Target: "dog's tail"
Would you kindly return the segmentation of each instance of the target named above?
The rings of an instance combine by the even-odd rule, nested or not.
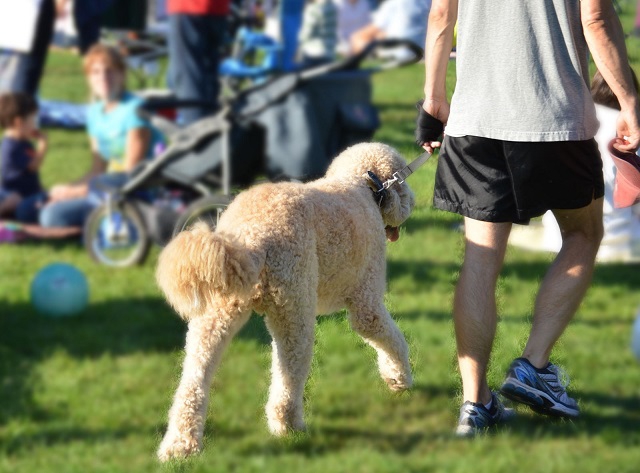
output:
[[[228,304],[248,297],[258,280],[263,264],[259,255],[236,243],[210,230],[206,224],[199,223],[187,231],[181,232],[164,248],[160,255],[156,272],[156,279],[167,300],[183,319],[187,321],[212,309],[215,304]]]

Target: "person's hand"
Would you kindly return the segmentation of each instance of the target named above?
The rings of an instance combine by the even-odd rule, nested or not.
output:
[[[67,16],[67,12],[66,8],[68,3],[68,0],[56,0],[55,4],[56,8],[56,16],[58,19],[62,19]],[[78,1],[82,1],[84,0],[80,0]]]
[[[450,109],[449,104],[445,101],[435,100],[425,100],[422,104],[422,109],[419,114],[416,132],[416,142],[431,154],[437,148],[441,146],[442,131],[448,120]],[[436,129],[437,124],[436,119],[439,123],[439,133]],[[420,122],[422,122],[425,126],[420,126]]]
[[[31,138],[41,144],[41,143],[46,145],[48,142],[48,137],[46,133],[39,129],[34,129],[31,133]]]
[[[47,135],[43,130],[36,128],[34,128],[31,132],[31,138],[34,139],[39,140],[43,140],[41,139],[47,140]]]
[[[44,158],[48,148],[48,138],[46,134],[42,131],[38,129],[31,130],[30,138],[36,141],[36,150],[40,158],[40,160]]]
[[[640,147],[640,109],[637,107],[632,109],[621,110],[617,120],[617,137],[615,141],[614,146],[621,151],[630,152],[635,153]]]
[[[59,184],[52,187],[48,193],[50,202],[53,202],[72,199],[76,197],[75,186],[68,184]]]

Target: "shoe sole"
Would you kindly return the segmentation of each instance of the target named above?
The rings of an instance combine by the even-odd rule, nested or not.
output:
[[[482,429],[476,428],[469,426],[458,426],[455,431],[456,437],[463,438],[469,438],[474,437],[482,433],[486,428]]]
[[[567,417],[574,418],[579,416],[579,410],[571,408],[558,402],[546,393],[531,387],[515,379],[511,379],[505,382],[501,388],[501,394],[510,400],[527,405],[537,413],[557,417]]]

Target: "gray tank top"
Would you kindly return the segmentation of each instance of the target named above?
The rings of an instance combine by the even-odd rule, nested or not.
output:
[[[457,81],[452,100],[450,117],[444,133],[453,136],[470,135],[510,141],[556,141],[585,140],[594,137],[598,127],[594,106],[588,87],[588,51],[580,19],[580,0],[459,0],[456,74]]]

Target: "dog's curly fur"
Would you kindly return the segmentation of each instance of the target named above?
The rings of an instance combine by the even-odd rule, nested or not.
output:
[[[226,345],[248,319],[252,311],[263,314],[273,339],[272,380],[266,411],[269,429],[275,435],[305,428],[303,417],[303,391],[311,363],[316,315],[348,308],[352,328],[377,351],[380,375],[392,390],[408,389],[412,383],[407,343],[383,304],[386,282],[386,251],[385,230],[392,240],[397,237],[397,227],[408,218],[414,204],[414,196],[406,183],[391,186],[382,208],[375,201],[364,175],[369,169],[384,181],[406,165],[403,159],[392,147],[378,143],[365,143],[348,148],[336,158],[323,178],[306,184],[293,183],[261,184],[241,193],[223,214],[215,231],[201,223],[175,237],[161,253],[156,274],[157,280],[168,301],[188,324],[183,372],[169,415],[168,429],[158,451],[161,461],[186,456],[200,450],[210,381]]]

